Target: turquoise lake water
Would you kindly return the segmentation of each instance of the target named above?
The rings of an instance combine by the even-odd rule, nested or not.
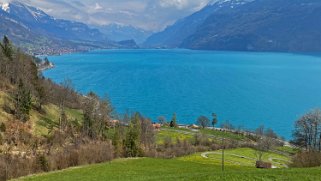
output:
[[[234,125],[252,129],[262,124],[273,129],[279,134],[290,140],[294,123],[301,115],[310,110],[321,106],[321,56],[275,53],[222,52],[182,50],[105,50],[92,52],[49,57],[50,61],[54,62],[55,68],[44,72],[45,76],[59,83],[66,79],[71,79],[76,89],[84,94],[92,90],[101,96],[108,95],[118,113],[138,111],[155,121],[159,115],[165,115],[169,121],[174,112],[177,113],[179,123],[194,123],[201,114],[210,117],[212,112],[217,113],[220,122],[227,120]]]

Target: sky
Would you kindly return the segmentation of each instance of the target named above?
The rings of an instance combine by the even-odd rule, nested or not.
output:
[[[195,12],[207,5],[210,0],[17,0],[39,8],[43,10],[48,14],[58,18],[74,20],[93,25],[104,25],[112,23],[115,23],[127,25],[131,25],[142,28],[147,30],[158,31],[173,23],[177,20]],[[0,0],[1,1],[9,1],[7,0]]]

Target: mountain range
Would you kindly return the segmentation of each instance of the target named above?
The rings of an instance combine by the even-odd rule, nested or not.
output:
[[[119,43],[116,41],[110,40],[107,35],[94,28],[92,28],[83,23],[59,19],[50,16],[38,8],[32,7],[14,0],[13,2],[0,4],[0,35],[8,35],[13,42],[26,51],[37,54],[41,54],[46,53],[46,54],[63,53],[75,51],[79,51],[102,48],[133,48],[131,47],[127,47],[128,44]],[[137,48],[137,45],[133,46]]]
[[[95,26],[95,28],[96,28],[109,37],[112,37],[113,40],[116,41],[133,40],[139,44],[144,42],[149,36],[153,34],[153,32],[139,28],[129,25],[125,25],[113,23],[108,25]]]
[[[181,48],[211,50],[257,51],[277,51],[306,52],[321,51],[321,1],[317,0],[215,0],[199,11],[185,18],[178,21],[164,30],[149,37],[144,43],[144,47],[165,48]]]
[[[27,5],[17,1],[11,1],[11,3],[0,3],[0,36],[4,35],[8,35],[11,40],[25,51],[35,54],[55,54],[94,49],[125,48],[138,48],[136,42],[140,44],[145,48],[181,48],[207,50],[257,51],[311,52],[321,52],[321,0],[214,0],[205,7],[189,16],[179,20],[175,23],[162,31],[154,34],[152,32],[131,26],[115,24],[91,27],[83,23],[60,19],[50,16],[40,9]]]

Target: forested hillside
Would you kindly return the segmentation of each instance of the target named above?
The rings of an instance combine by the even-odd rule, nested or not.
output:
[[[90,149],[94,148],[97,154],[107,151],[111,151],[106,156],[98,158],[87,158],[82,154],[83,162],[95,162],[108,160],[113,157],[111,143],[107,141],[104,131],[110,118],[112,109],[108,101],[104,101],[100,99],[92,93],[85,98],[73,90],[71,82],[67,80],[60,85],[54,83],[50,80],[44,78],[38,70],[37,64],[34,62],[39,62],[38,58],[33,57],[25,54],[11,44],[9,38],[5,37],[1,43],[0,60],[0,170],[0,180],[4,180],[41,171],[46,171],[54,169],[61,169],[72,165],[58,165],[63,152],[77,149],[88,155],[95,156]],[[72,164],[78,166],[78,162]]]

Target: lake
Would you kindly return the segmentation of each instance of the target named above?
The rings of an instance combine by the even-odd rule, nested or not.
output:
[[[273,128],[279,134],[290,140],[294,123],[300,116],[314,108],[321,107],[321,56],[280,53],[219,52],[211,51],[177,50],[101,50],[84,53],[80,53],[48,57],[56,66],[55,68],[44,72],[45,76],[59,83],[66,79],[71,79],[76,89],[83,94],[93,91],[101,96],[108,95],[118,113],[139,111],[144,115],[156,121],[158,116],[163,115],[170,121],[172,114],[176,112],[180,124],[195,123],[197,118],[201,115],[211,117],[211,112],[218,114],[219,124],[227,120],[235,126],[253,129],[263,124],[267,127]]]

